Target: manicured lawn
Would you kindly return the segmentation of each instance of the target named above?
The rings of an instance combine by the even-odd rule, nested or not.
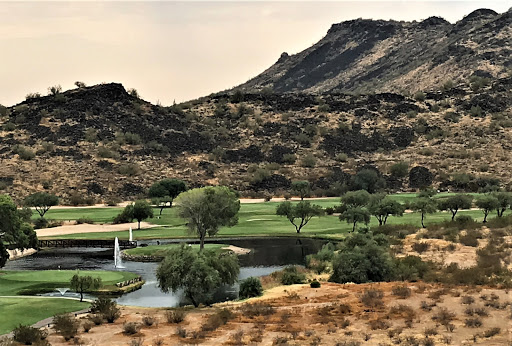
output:
[[[115,216],[120,213],[123,208],[114,207],[112,208],[85,208],[75,207],[77,208],[55,209],[51,209],[45,214],[45,218],[48,219],[63,221],[78,220],[76,219],[85,218],[90,219],[97,223],[108,223],[112,222]],[[39,214],[34,211],[32,215],[32,219],[36,219],[39,218]]]
[[[87,308],[89,304],[84,302],[80,303],[79,301],[55,298],[41,298],[22,297],[18,298],[0,298],[0,335],[11,331],[20,324],[29,325],[33,324],[39,321],[57,314],[66,313],[81,310]]]
[[[129,272],[113,271],[86,271],[60,270],[24,271],[0,271],[0,296],[10,296],[19,295],[24,293],[35,294],[38,292],[43,292],[52,291],[56,288],[62,288],[69,287],[69,283],[73,275],[77,273],[84,276],[89,275],[95,277],[100,277],[105,287],[111,286],[118,282],[125,281],[137,277],[137,275]]]
[[[165,245],[153,245],[145,247],[141,247],[130,249],[124,250],[125,253],[130,255],[137,256],[150,256],[165,257],[169,250],[174,248],[178,248],[182,244],[167,244]],[[230,245],[224,244],[205,244],[205,249],[212,250],[217,250]],[[192,248],[199,250],[199,244],[191,244]]]
[[[217,238],[228,237],[259,236],[296,236],[295,230],[286,218],[275,215],[276,202],[256,204],[243,204],[239,213],[239,223],[231,228],[223,227],[216,236]],[[194,238],[194,235],[190,234],[183,222],[174,215],[175,210],[165,210],[161,219],[152,219],[151,222],[163,225],[162,226],[144,230],[134,230],[133,235],[135,240],[166,238]],[[301,235],[306,236],[341,238],[351,229],[351,225],[345,222],[341,222],[337,216],[331,215],[313,218],[301,231]],[[128,231],[110,232],[86,233],[52,237],[60,239],[113,239],[117,237],[121,239],[129,239]],[[412,224],[418,227],[421,225],[421,216],[417,213],[408,213],[401,217],[389,217],[388,224]],[[434,214],[426,216],[426,224],[439,222],[451,219],[451,214],[447,212],[439,212]],[[469,215],[480,222],[483,218],[483,213],[478,210],[460,211],[457,215]],[[370,226],[378,225],[377,220],[372,216]],[[181,225],[165,226],[171,221],[175,223],[181,222]]]

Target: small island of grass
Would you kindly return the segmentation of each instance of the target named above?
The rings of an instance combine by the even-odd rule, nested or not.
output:
[[[181,246],[181,243],[173,243],[175,244],[157,245],[152,245],[144,247],[140,247],[129,249],[123,251],[123,259],[134,261],[160,261],[164,259],[170,250]],[[225,244],[205,244],[205,250],[224,251],[230,251],[225,249],[231,245]],[[195,250],[199,251],[199,244],[188,244]]]

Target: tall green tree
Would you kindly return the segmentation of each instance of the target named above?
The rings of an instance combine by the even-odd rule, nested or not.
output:
[[[369,193],[365,190],[359,190],[357,191],[350,191],[344,194],[341,198],[342,207],[346,208],[346,209],[354,207],[361,207],[365,206],[369,203],[370,199],[370,193]]]
[[[291,188],[301,199],[302,200],[310,194],[311,188],[310,183],[307,181],[293,181],[291,184]]]
[[[138,200],[134,203],[133,208],[133,218],[137,220],[138,222],[138,229],[140,229],[140,222],[148,218],[152,218],[153,216],[153,210],[151,206],[147,201],[143,200]]]
[[[455,194],[457,195],[450,196],[446,198],[440,199],[438,202],[438,206],[440,210],[448,210],[451,212],[452,216],[451,220],[453,221],[459,209],[470,209],[472,204],[473,198],[471,195],[461,194]]]
[[[183,288],[185,296],[197,307],[201,303],[208,303],[212,295],[220,286],[225,284],[230,285],[236,282],[239,272],[239,267],[238,258],[232,253],[227,253],[216,251],[197,251],[191,247],[183,245],[179,248],[171,249],[165,259],[159,265],[156,273],[160,289],[164,292],[175,291]]]
[[[421,224],[424,229],[425,227],[424,223],[425,215],[428,214],[432,214],[436,212],[437,210],[437,206],[436,202],[432,199],[431,198],[421,197],[422,198],[418,198],[411,202],[410,207],[412,210],[421,213]]]
[[[512,206],[512,194],[508,192],[493,192],[491,195],[495,197],[498,201],[498,206],[496,210],[497,211],[497,215],[498,217],[502,217],[507,209]]]
[[[342,213],[341,213],[339,217],[340,221],[345,221],[353,225],[352,232],[354,232],[356,228],[357,223],[363,223],[366,225],[368,225],[370,221],[370,212],[366,208],[362,207],[351,207],[347,209]]]
[[[149,188],[148,194],[151,199],[152,203],[160,208],[160,212],[159,215],[161,215],[164,208],[168,207],[171,208],[174,200],[179,194],[187,190],[187,185],[184,181],[177,179],[173,179],[167,178],[156,182]]]
[[[37,192],[26,197],[24,201],[24,205],[28,207],[34,207],[39,214],[42,219],[47,211],[53,206],[58,205],[59,200],[57,196],[50,194],[46,192]]]
[[[37,248],[37,236],[30,224],[26,222],[26,213],[18,211],[17,207],[8,195],[0,195],[0,267],[4,266],[9,257],[9,253],[6,250],[6,244],[21,249],[32,248]]]
[[[394,200],[389,197],[382,194],[371,195],[368,207],[370,214],[376,217],[380,225],[385,225],[389,216],[391,215],[399,217],[402,216],[405,210],[405,206],[398,202],[399,201]]]
[[[217,186],[215,187],[208,187],[192,189],[182,193],[176,198],[177,215],[185,220],[190,231],[198,235],[200,242],[200,252],[204,247],[204,242],[206,235],[213,236],[218,233],[220,226],[226,226],[230,227],[238,224],[238,212],[240,208],[240,202],[237,193],[225,186]]]
[[[316,216],[321,216],[325,213],[321,206],[312,204],[308,201],[301,201],[295,204],[289,201],[286,201],[278,205],[276,209],[276,215],[285,216],[294,227],[297,233],[301,233],[300,232],[304,226],[306,226],[311,219]]]
[[[484,196],[477,197],[476,202],[477,207],[481,209],[483,209],[482,210],[484,214],[484,218],[483,223],[487,222],[487,218],[488,216],[491,212],[499,207],[499,199],[492,195],[482,195]]]
[[[375,170],[366,168],[361,170],[354,175],[351,180],[352,189],[357,190],[365,190],[370,193],[374,193],[385,188],[386,186],[386,182],[383,177],[379,175],[379,173]]]
[[[102,281],[100,277],[95,278],[91,276],[82,276],[75,274],[70,281],[70,288],[76,292],[80,294],[80,301],[83,302],[83,296],[84,292],[95,290],[102,286]]]

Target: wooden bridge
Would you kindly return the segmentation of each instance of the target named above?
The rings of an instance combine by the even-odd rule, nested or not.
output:
[[[50,240],[39,240],[38,244],[40,248],[62,248],[73,247],[108,248],[114,248],[114,240],[98,240],[76,239],[52,239]],[[129,248],[135,248],[137,245],[137,241],[119,240],[119,247],[124,249]]]

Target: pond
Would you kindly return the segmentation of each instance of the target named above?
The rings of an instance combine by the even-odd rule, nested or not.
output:
[[[118,304],[148,307],[174,307],[186,303],[181,292],[163,293],[158,287],[155,271],[159,263],[148,263],[123,261],[124,269],[115,269],[112,249],[107,250],[94,248],[60,248],[43,250],[31,256],[8,262],[4,269],[11,270],[53,270],[57,269],[70,270],[120,270],[132,272],[141,276],[147,282],[140,289],[117,298]],[[304,265],[306,255],[316,253],[326,241],[306,238],[242,238],[240,239],[220,239],[213,242],[223,243],[245,248],[252,249],[249,254],[239,256],[241,270],[240,268],[239,280],[252,276],[265,276],[288,265]],[[238,285],[221,287],[214,295],[214,302],[236,299],[238,295]],[[145,244],[152,245],[157,243],[164,244],[169,243],[169,240],[153,240],[151,241],[140,241],[138,245]],[[61,296],[56,291],[54,295]],[[69,292],[65,295],[74,295]]]

